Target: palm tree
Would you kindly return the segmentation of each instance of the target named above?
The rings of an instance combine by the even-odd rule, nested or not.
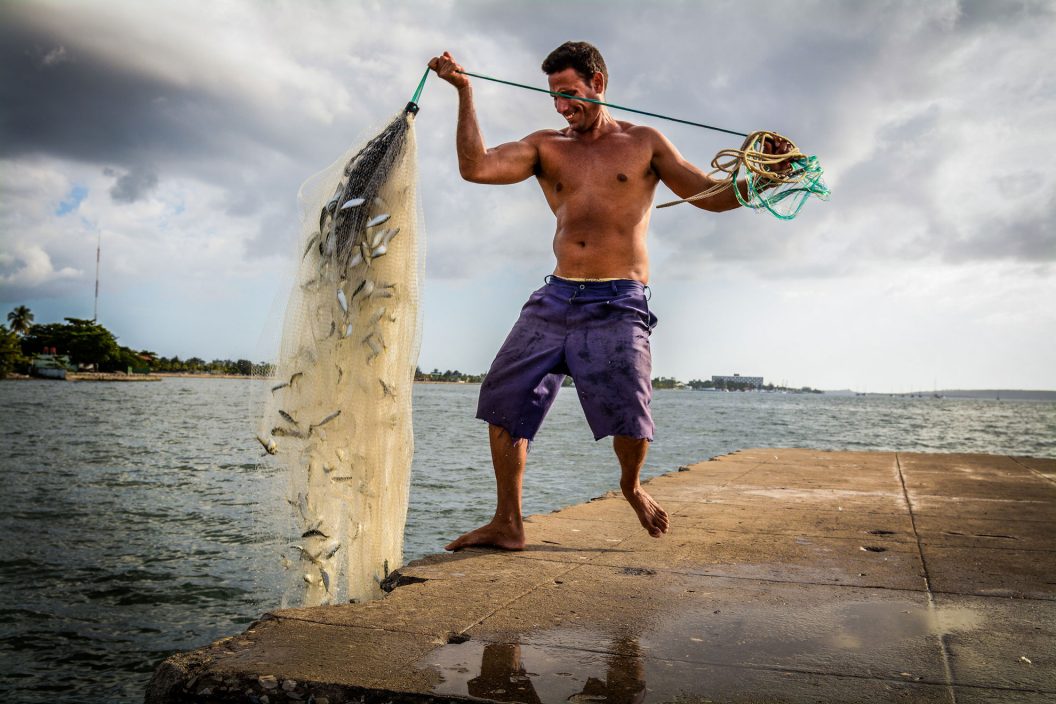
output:
[[[21,336],[26,334],[29,330],[35,317],[27,306],[21,305],[14,309],[8,314],[7,318],[10,324],[11,331]]]

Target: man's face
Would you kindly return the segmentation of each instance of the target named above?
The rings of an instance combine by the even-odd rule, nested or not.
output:
[[[555,108],[566,120],[570,128],[576,131],[586,131],[594,122],[600,110],[600,106],[582,101],[553,96]],[[601,93],[594,90],[594,86],[587,82],[572,68],[568,68],[548,76],[550,91],[594,99],[600,99]],[[600,86],[601,74],[595,74],[594,84]]]

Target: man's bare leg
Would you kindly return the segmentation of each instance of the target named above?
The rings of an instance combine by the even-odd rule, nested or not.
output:
[[[522,481],[527,457],[527,440],[513,438],[504,428],[489,424],[489,437],[497,488],[497,508],[491,522],[456,539],[444,548],[452,551],[471,546],[487,546],[510,550],[522,550],[525,544],[524,531],[521,512]]]
[[[647,440],[622,436],[613,436],[613,447],[621,466],[621,491],[636,513],[642,525],[652,537],[659,537],[668,530],[670,524],[668,514],[640,485],[639,476],[647,454],[649,444]]]

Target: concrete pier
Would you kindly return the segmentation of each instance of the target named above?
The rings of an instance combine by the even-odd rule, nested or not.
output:
[[[651,540],[621,497],[613,495],[528,520],[528,549],[517,554],[477,549],[425,558],[401,570],[388,597],[368,604],[281,610],[266,615],[242,634],[168,659],[157,669],[146,702],[439,702],[473,700],[516,702],[1015,702],[1056,702],[1056,460],[1001,456],[831,452],[754,448],[693,465],[650,481],[646,489],[673,514],[671,533]]]

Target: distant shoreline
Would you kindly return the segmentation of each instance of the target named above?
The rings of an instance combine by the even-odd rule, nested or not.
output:
[[[884,393],[880,392],[855,392],[848,389],[835,390],[823,390],[820,395],[878,398],[889,397],[932,399],[995,400],[1015,400],[1056,402],[1056,390],[992,389],[972,389],[940,390],[933,392]],[[91,372],[69,372],[66,381],[81,382],[85,381],[106,382],[158,382],[166,378],[251,380],[272,381],[278,378],[249,375],[169,372],[154,372],[147,374],[101,373]],[[415,380],[413,384],[438,385],[481,385],[476,381]],[[16,381],[35,380],[39,378],[13,372],[0,381]],[[676,389],[654,389],[654,391],[666,390],[692,392],[689,388]]]

